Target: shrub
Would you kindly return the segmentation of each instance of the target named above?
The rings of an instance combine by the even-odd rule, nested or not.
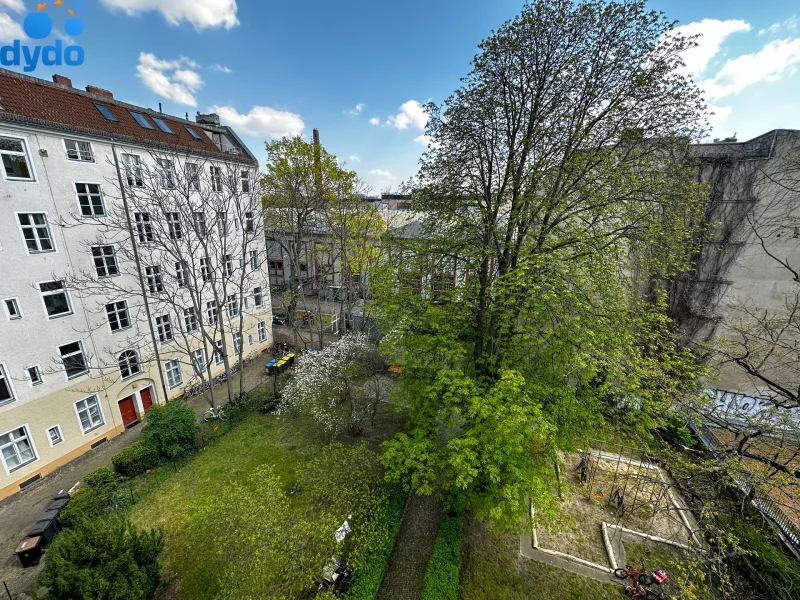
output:
[[[86,474],[83,479],[84,483],[90,488],[100,493],[104,492],[108,492],[112,494],[116,491],[117,485],[117,480],[116,475],[113,470],[106,466],[102,466]]]
[[[433,553],[429,562],[424,582],[422,600],[458,600],[459,594],[459,577],[462,543],[462,532],[461,513],[446,515],[441,524],[438,532]]]
[[[98,518],[106,514],[113,508],[118,485],[114,472],[107,467],[101,467],[88,473],[84,478],[85,487],[77,492],[59,514],[59,522],[66,528],[77,526],[81,520]]]
[[[170,402],[164,405],[153,405],[147,415],[147,423],[143,431],[145,440],[152,445],[161,457],[174,458],[182,454],[194,446],[195,436],[199,429],[198,421],[192,407],[180,402]]]
[[[108,519],[82,520],[75,528],[64,531],[55,539],[45,556],[45,565],[39,579],[40,583],[48,588],[47,599],[52,600],[92,599],[97,600],[147,600],[153,597],[159,582],[158,555],[164,546],[161,533],[154,530],[147,532],[139,531],[124,517],[117,516]]]
[[[158,454],[157,449],[146,441],[142,440],[136,442],[125,448],[112,457],[112,463],[116,472],[123,476],[130,477],[134,477],[154,467],[158,464]]]

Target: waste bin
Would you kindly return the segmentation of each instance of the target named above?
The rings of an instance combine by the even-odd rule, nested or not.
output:
[[[56,510],[60,511],[66,506],[69,501],[69,497],[68,496],[64,498],[57,497],[53,499],[46,509],[47,511]]]
[[[42,545],[44,547],[48,546],[60,529],[57,519],[53,518],[43,518],[36,522],[33,528],[28,532],[27,536],[28,538],[40,536],[43,538]]]
[[[59,516],[60,509],[52,509],[48,507],[44,514],[40,520],[57,520]],[[57,530],[60,529],[60,523],[59,526]]]
[[[18,546],[15,552],[21,563],[22,567],[27,567],[32,566],[38,563],[42,555],[42,544],[43,538],[40,536],[34,536],[23,540]]]

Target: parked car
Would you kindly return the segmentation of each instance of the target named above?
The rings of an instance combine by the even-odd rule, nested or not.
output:
[[[273,325],[277,325],[282,327],[286,327],[288,324],[288,320],[286,316],[280,315],[273,315],[272,320]]]

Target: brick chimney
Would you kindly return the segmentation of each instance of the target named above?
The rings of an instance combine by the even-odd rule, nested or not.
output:
[[[106,97],[113,99],[113,93],[110,91],[90,85],[87,85],[86,90],[87,92]]]
[[[55,83],[67,86],[72,87],[71,79],[61,75],[54,74],[52,78]]]

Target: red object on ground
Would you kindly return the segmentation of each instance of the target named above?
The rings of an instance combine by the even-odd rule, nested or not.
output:
[[[667,573],[662,569],[661,569],[653,573],[653,578],[659,585],[668,579]]]

